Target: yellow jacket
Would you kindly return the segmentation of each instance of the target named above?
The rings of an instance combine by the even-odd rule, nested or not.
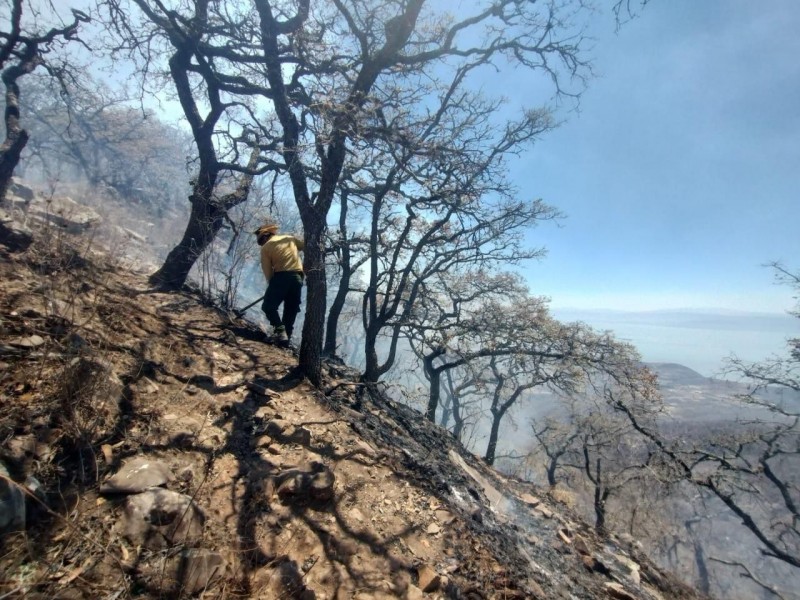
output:
[[[302,262],[298,253],[304,249],[304,241],[290,235],[282,235],[274,234],[266,243],[261,246],[261,264],[264,275],[268,282],[274,273],[288,271],[299,272],[303,272]]]

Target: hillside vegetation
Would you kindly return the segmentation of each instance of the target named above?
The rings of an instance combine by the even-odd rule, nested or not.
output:
[[[192,292],[162,293],[149,287],[144,273],[131,271],[125,263],[138,240],[108,248],[86,233],[70,234],[64,227],[30,219],[36,232],[26,250],[0,245],[0,349],[2,353],[0,425],[3,477],[2,591],[8,597],[127,598],[131,597],[390,598],[700,598],[654,567],[631,542],[599,537],[563,506],[529,484],[499,476],[421,414],[387,399],[378,389],[359,397],[357,375],[338,362],[326,362],[324,384],[317,389],[296,375],[293,352],[265,344],[261,330],[211,306]],[[6,218],[4,227],[23,231],[23,225]]]

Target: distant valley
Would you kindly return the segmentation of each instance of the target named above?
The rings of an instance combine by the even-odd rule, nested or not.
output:
[[[748,394],[750,388],[747,384],[731,381],[706,377],[687,367],[676,363],[646,363],[658,376],[660,389],[669,415],[679,422],[730,422],[738,420],[767,419],[774,418],[770,412],[761,406],[749,405],[736,400],[737,396]],[[800,411],[800,394],[780,389],[769,388],[759,392],[759,397],[771,403],[792,410]]]

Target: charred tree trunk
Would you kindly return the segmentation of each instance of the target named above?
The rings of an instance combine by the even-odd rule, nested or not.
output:
[[[315,387],[321,385],[321,376],[322,345],[325,322],[327,298],[327,285],[325,269],[325,243],[326,225],[324,216],[317,215],[314,210],[301,212],[305,236],[304,267],[307,283],[307,294],[306,309],[299,355],[299,365],[302,372]]]
[[[453,414],[454,422],[453,435],[457,441],[461,441],[462,439],[465,423],[461,410],[460,402],[455,395],[453,398]]]
[[[339,288],[333,301],[328,315],[327,322],[325,342],[323,348],[323,354],[327,356],[333,356],[336,354],[338,333],[338,323],[345,304],[350,284],[352,273],[348,267],[342,266],[343,271],[339,283]]]
[[[493,465],[496,457],[497,444],[499,437],[499,428],[506,411],[504,406],[497,409],[492,409],[492,421],[486,453],[483,460],[489,465]]]
[[[425,413],[425,418],[430,421],[435,423],[436,411],[440,402],[441,386],[441,376],[442,368],[437,369],[433,366],[433,362],[444,353],[444,349],[438,348],[431,353],[422,358],[425,371],[429,378],[430,383],[428,404]]]
[[[593,504],[595,515],[595,530],[599,533],[603,534],[606,530],[606,503],[610,493],[610,489],[605,489],[599,484],[595,484]],[[596,466],[598,478],[600,477],[601,471],[601,462],[598,457]]]
[[[172,40],[176,50],[169,60],[170,71],[184,114],[189,122],[198,152],[200,167],[190,198],[191,212],[183,237],[170,253],[161,268],[150,276],[150,283],[166,290],[177,290],[183,286],[196,259],[213,240],[223,223],[226,207],[214,204],[213,197],[220,170],[213,139],[214,128],[225,110],[219,98],[219,91],[212,80],[206,81],[208,100],[212,108],[206,117],[202,119],[195,99],[189,75],[192,69],[193,43],[197,40],[176,38]]]
[[[337,292],[330,309],[327,320],[326,335],[322,353],[327,356],[332,356],[336,354],[338,331],[338,323],[349,291],[352,273],[350,246],[347,239],[347,194],[343,191],[340,203],[341,203],[339,225],[339,231],[341,247],[341,275]]]
[[[365,332],[365,367],[362,376],[362,381],[369,383],[376,383],[380,377],[379,359],[377,352],[377,336],[380,328],[370,325]]]
[[[183,287],[196,260],[214,239],[224,223],[225,209],[214,205],[209,197],[209,193],[205,191],[201,194],[195,193],[190,197],[191,211],[185,231],[179,243],[171,250],[163,264],[149,279],[150,283],[164,290],[176,290]]]
[[[78,10],[72,10],[74,19],[72,23],[60,28],[52,28],[45,33],[38,35],[24,35],[21,27],[23,8],[23,0],[12,0],[11,5],[11,13],[6,24],[10,25],[9,31],[0,31],[0,69],[2,69],[2,81],[5,87],[5,100],[4,121],[6,137],[0,148],[0,203],[4,202],[14,170],[19,163],[21,154],[29,139],[27,131],[21,127],[19,102],[20,98],[19,78],[32,72],[40,65],[44,64],[41,48],[45,48],[57,38],[62,38],[66,43],[74,39],[80,23],[84,23],[90,20],[86,14]],[[60,76],[55,69],[51,69],[51,75]],[[14,62],[10,66],[6,66],[8,61]]]
[[[0,148],[0,203],[4,202],[15,169],[19,162],[21,154],[29,139],[29,133],[20,126],[20,111],[19,104],[20,90],[17,82],[18,78],[33,71],[38,63],[36,59],[36,49],[34,45],[27,49],[23,58],[19,64],[11,66],[4,70],[2,74],[2,81],[5,87],[5,103],[4,120],[6,132],[6,137]]]
[[[440,426],[445,429],[447,429],[449,424],[450,418],[454,416],[454,412],[457,408],[456,394],[452,377],[451,370],[446,370],[446,381],[447,385],[445,402],[442,408],[442,414],[440,420]]]
[[[182,239],[169,254],[161,268],[150,276],[150,283],[163,289],[170,290],[180,289],[184,284],[196,260],[213,241],[224,224],[227,211],[239,204],[247,200],[254,177],[254,172],[259,156],[259,148],[253,148],[247,167],[248,171],[243,175],[235,191],[218,199],[213,198],[213,192],[219,174],[215,169],[207,170],[203,176],[199,177],[190,200],[191,208],[189,220]]]
[[[549,462],[546,470],[547,480],[550,487],[555,487],[557,483],[556,478],[556,473],[558,465],[558,457],[553,457]]]

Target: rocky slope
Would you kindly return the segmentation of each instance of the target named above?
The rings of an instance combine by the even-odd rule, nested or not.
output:
[[[194,293],[166,294],[149,289],[144,274],[131,271],[119,257],[127,253],[90,244],[85,231],[68,232],[58,224],[32,226],[38,233],[20,244],[31,232],[5,216],[3,228],[18,231],[0,247],[0,395],[0,502],[2,597],[141,598],[196,596],[220,598],[623,598],[660,599],[701,597],[653,567],[630,540],[602,539],[543,492],[499,476],[412,409],[388,400],[379,389],[362,390],[356,374],[337,362],[326,364],[325,389],[316,389],[294,375],[294,353],[265,344],[261,330],[209,306]]]

